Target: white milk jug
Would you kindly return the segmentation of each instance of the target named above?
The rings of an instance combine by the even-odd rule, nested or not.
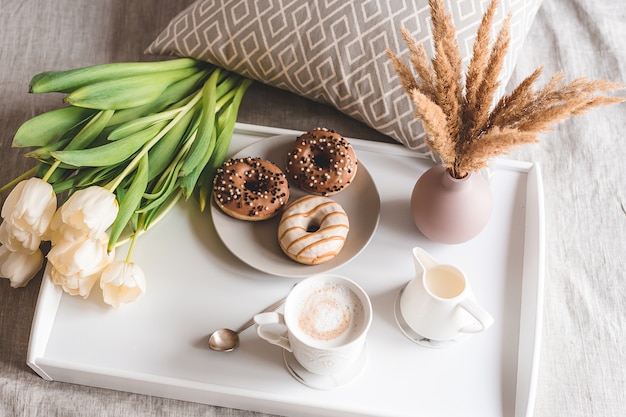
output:
[[[493,324],[493,317],[483,308],[478,304],[465,275],[459,268],[448,264],[440,264],[422,248],[416,247],[412,250],[416,268],[416,277],[407,284],[400,292],[396,312],[396,317],[401,328],[410,337],[419,343],[433,347],[439,347],[446,344],[436,342],[451,342],[456,341],[468,333],[478,333],[485,330]],[[406,325],[413,331],[407,332]]]

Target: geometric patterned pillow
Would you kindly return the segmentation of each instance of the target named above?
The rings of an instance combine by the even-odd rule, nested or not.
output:
[[[430,13],[427,0],[198,0],[174,18],[145,51],[152,54],[186,56],[206,61],[266,84],[271,85],[332,106],[412,149],[428,153],[421,122],[413,116],[413,107],[389,63],[385,50],[388,46],[405,58],[408,52],[398,30],[403,26],[432,54],[433,49],[430,30]],[[494,22],[494,35],[507,15],[512,13],[510,49],[502,72],[500,95],[504,91],[529,28],[542,0],[501,0]],[[465,66],[469,60],[477,28],[490,0],[446,0],[446,9],[452,14]]]

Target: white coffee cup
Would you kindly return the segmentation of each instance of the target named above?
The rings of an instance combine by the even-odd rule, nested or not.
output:
[[[283,313],[272,312],[259,314],[254,317],[257,333],[262,338],[291,352],[300,365],[310,372],[321,375],[333,375],[349,368],[359,356],[363,348],[372,319],[372,307],[369,298],[363,289],[352,280],[338,275],[324,274],[306,278],[292,288],[286,300]]]

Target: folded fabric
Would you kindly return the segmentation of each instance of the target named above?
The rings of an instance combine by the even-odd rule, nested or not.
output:
[[[206,61],[266,84],[287,90],[316,101],[330,105],[412,149],[428,153],[421,123],[413,114],[413,105],[402,89],[386,55],[387,46],[404,57],[408,56],[408,50],[398,30],[404,26],[432,54],[433,49],[430,25],[430,11],[427,0],[325,0],[198,0],[173,19],[166,28],[149,46],[145,52],[153,54],[187,56]],[[498,30],[508,13],[512,14],[510,49],[502,72],[500,94],[504,93],[504,88],[513,70],[524,40],[542,0],[502,0],[495,19],[494,31]],[[477,28],[488,5],[489,0],[445,0],[454,21],[464,65],[469,62]]]

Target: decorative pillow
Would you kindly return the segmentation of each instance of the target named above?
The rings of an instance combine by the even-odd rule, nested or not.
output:
[[[428,0],[198,0],[174,18],[145,52],[153,54],[187,56],[206,61],[256,80],[332,106],[407,146],[428,153],[423,139],[424,133],[421,122],[413,116],[413,106],[390,65],[386,53],[387,46],[403,57],[408,57],[408,50],[398,31],[402,25],[419,41],[423,43],[430,54],[433,50],[430,28],[430,15]],[[513,70],[516,60],[541,0],[501,0],[495,20],[493,37],[507,15],[512,12],[511,44],[501,79],[500,95]],[[446,0],[448,10],[453,16],[464,64],[469,62],[476,31],[490,0]]]

